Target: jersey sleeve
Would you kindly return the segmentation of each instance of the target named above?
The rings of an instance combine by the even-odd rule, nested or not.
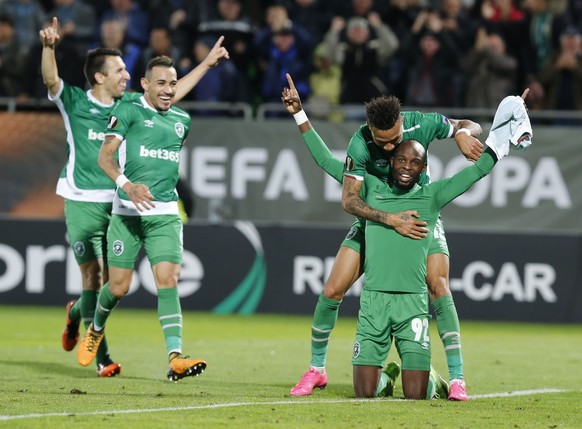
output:
[[[366,164],[370,157],[366,144],[360,132],[356,132],[352,137],[348,145],[346,160],[344,166],[343,175],[363,182],[366,171]]]
[[[454,128],[449,119],[449,118],[439,113],[433,112],[435,113],[427,113],[423,114],[423,120],[434,132],[432,139],[443,139],[447,138],[452,137]]]
[[[334,156],[316,131],[312,128],[303,134],[302,132],[302,137],[310,153],[317,165],[325,171],[329,175],[336,180],[341,183],[343,179],[343,173],[344,167],[342,161],[338,159]]]
[[[50,91],[48,93],[48,99],[51,101],[56,102],[60,99],[65,106],[69,106],[75,103],[75,100],[78,100],[85,96],[84,91],[80,88],[68,84],[61,78],[59,89],[55,95],[56,96],[51,96]]]
[[[428,185],[433,193],[436,207],[439,210],[457,197],[464,193],[474,184],[482,178],[489,174],[492,170],[497,161],[497,157],[491,148],[487,148],[483,153],[477,162],[463,169],[452,177],[439,180]]]
[[[127,102],[120,102],[113,110],[108,122],[107,128],[105,132],[105,137],[114,137],[122,141],[124,140],[131,123],[132,114],[130,114],[131,108],[131,103]]]

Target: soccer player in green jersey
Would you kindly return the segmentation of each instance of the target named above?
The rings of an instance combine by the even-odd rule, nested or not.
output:
[[[363,272],[364,227],[366,220],[379,221],[394,228],[398,233],[415,240],[421,239],[427,235],[426,223],[418,219],[418,212],[409,210],[399,213],[382,212],[371,208],[358,196],[366,172],[386,180],[390,170],[389,160],[390,152],[404,139],[416,139],[427,149],[432,140],[453,137],[463,154],[470,160],[475,161],[481,154],[483,146],[474,136],[480,135],[482,131],[479,125],[469,120],[454,120],[437,113],[401,112],[398,98],[383,96],[373,100],[366,105],[368,120],[351,138],[345,164],[335,158],[311,126],[303,110],[291,76],[287,75],[289,87],[283,90],[282,100],[288,112],[293,114],[308,148],[319,166],[342,184],[342,204],[349,213],[358,216],[340,247],[329,277],[317,302],[312,325],[312,356],[310,368],[290,391],[293,396],[310,395],[314,387],[324,388],[328,382],[325,367],[328,341],[337,319],[339,306],[344,295]],[[460,337],[460,324],[449,286],[449,255],[442,225],[439,221],[438,232],[428,256],[427,282],[431,300],[436,313],[438,330],[446,352],[451,384],[450,400],[466,400]],[[428,174],[422,173],[421,184],[428,182]]]
[[[397,212],[413,208],[427,224],[429,237],[421,240],[411,240],[401,235],[381,221],[367,221],[365,228],[366,249],[364,267],[365,283],[360,299],[360,307],[352,361],[355,397],[373,397],[383,390],[387,379],[381,372],[394,338],[402,363],[402,383],[405,399],[429,399],[435,388],[429,387],[430,371],[430,348],[428,298],[426,285],[427,259],[432,240],[436,239],[440,210],[447,204],[466,191],[476,182],[491,172],[496,162],[508,154],[511,141],[516,147],[524,140],[531,142],[532,132],[524,102],[527,90],[522,97],[512,96],[505,98],[499,106],[492,130],[486,141],[488,147],[475,163],[451,177],[420,186],[421,175],[425,172],[427,163],[426,148],[416,140],[405,140],[393,150],[390,161],[391,177],[387,183],[374,175],[365,173],[362,198],[370,208],[384,212]]]
[[[182,224],[179,215],[176,187],[179,176],[179,163],[182,146],[189,132],[191,119],[187,113],[173,106],[173,101],[177,88],[177,73],[171,58],[162,56],[151,59],[141,82],[144,93],[138,100],[121,102],[112,113],[99,156],[99,165],[111,180],[117,184],[111,219],[107,234],[108,250],[109,280],[101,289],[94,317],[78,347],[78,362],[85,367],[94,359],[103,336],[106,322],[111,312],[129,290],[138,253],[143,244],[151,265],[158,293],[158,314],[166,344],[169,362],[168,379],[176,381],[187,376],[198,375],[205,370],[206,364],[203,360],[194,360],[182,354],[182,316],[177,286],[181,268],[183,246],[182,237]],[[116,156],[123,142],[125,149],[123,173]]]
[[[122,58],[122,53],[117,50],[99,48],[88,52],[85,60],[84,73],[91,87],[88,91],[69,85],[60,78],[55,57],[55,49],[60,37],[57,18],[53,18],[52,24],[41,30],[39,34],[43,46],[41,67],[44,82],[48,89],[49,99],[56,103],[64,119],[67,136],[68,159],[57,185],[57,194],[65,198],[65,215],[68,237],[81,271],[82,283],[81,299],[67,303],[67,323],[62,335],[62,347],[70,352],[77,343],[79,336],[79,327],[81,320],[88,325],[93,318],[99,289],[109,276],[103,254],[115,188],[114,184],[97,165],[97,160],[110,114],[119,101],[138,99],[141,94],[126,93],[126,83],[130,78]],[[211,51],[203,62],[178,82],[174,101],[181,99],[195,86],[211,67],[215,66],[221,59],[228,58],[228,52],[221,45],[224,37],[220,37]],[[120,373],[121,366],[109,357],[106,342],[102,341],[97,356],[97,376],[113,376]]]

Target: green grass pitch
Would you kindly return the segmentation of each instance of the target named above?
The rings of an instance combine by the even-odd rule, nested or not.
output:
[[[60,336],[64,323],[64,308],[14,307],[0,305],[0,428],[227,428],[582,428],[582,326],[476,322],[462,322],[463,351],[468,392],[473,399],[466,404],[442,400],[410,401],[387,399],[357,400],[353,398],[351,356],[356,319],[340,315],[330,346],[327,365],[329,386],[304,398],[291,398],[288,392],[309,365],[310,317],[272,315],[228,316],[188,312],[184,314],[184,352],[208,362],[208,369],[200,376],[173,383],[164,378],[167,366],[164,342],[155,311],[118,308],[108,322],[107,335],[112,357],[122,364],[122,375],[108,379],[96,378],[94,366],[83,368],[76,363],[76,350],[69,353],[61,349]],[[433,323],[432,331],[433,365],[448,379],[444,354]],[[396,398],[403,397],[399,379],[395,394]],[[398,360],[393,349],[389,358]]]

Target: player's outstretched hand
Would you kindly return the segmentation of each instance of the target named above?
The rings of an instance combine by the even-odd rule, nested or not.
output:
[[[51,25],[39,31],[40,40],[43,47],[54,48],[60,39],[59,33],[58,32],[59,28],[58,19],[57,17],[53,17]]]
[[[522,94],[521,97],[525,102],[525,100],[529,92],[529,88],[526,88]]]
[[[301,100],[298,93],[291,76],[287,72],[286,76],[288,83],[288,87],[283,88],[281,99],[286,110],[292,115],[301,111],[302,109]]]
[[[216,66],[224,59],[229,59],[229,53],[226,48],[221,45],[224,40],[224,36],[220,36],[213,47],[208,54],[204,61],[205,61],[211,69]]]

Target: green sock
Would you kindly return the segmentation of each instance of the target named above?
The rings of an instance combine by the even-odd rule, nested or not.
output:
[[[106,283],[101,290],[98,296],[97,304],[95,308],[95,312],[93,321],[94,325],[97,329],[103,329],[109,316],[111,312],[116,306],[120,300],[114,297],[110,291],[108,282]]]
[[[464,379],[463,368],[463,362],[461,346],[460,329],[460,325],[455,305],[452,296],[445,296],[435,300],[432,304],[436,314],[437,325],[439,334],[445,350],[450,380],[455,379]]]
[[[339,306],[341,302],[325,297],[322,293],[319,297],[314,314],[312,326],[311,353],[312,353],[311,366],[318,367],[325,367],[329,338],[337,320]]]
[[[81,296],[75,303],[71,308],[69,311],[69,316],[72,321],[80,322],[81,320],[82,295],[82,293]]]
[[[182,349],[182,313],[177,288],[158,289],[158,315],[164,336],[168,353],[176,352],[181,353]]]
[[[98,297],[99,292],[90,290],[83,290],[81,293],[81,297],[79,301],[77,301],[76,305],[81,303],[80,312],[81,318],[85,327],[89,326],[89,325],[93,320],[94,315]]]

